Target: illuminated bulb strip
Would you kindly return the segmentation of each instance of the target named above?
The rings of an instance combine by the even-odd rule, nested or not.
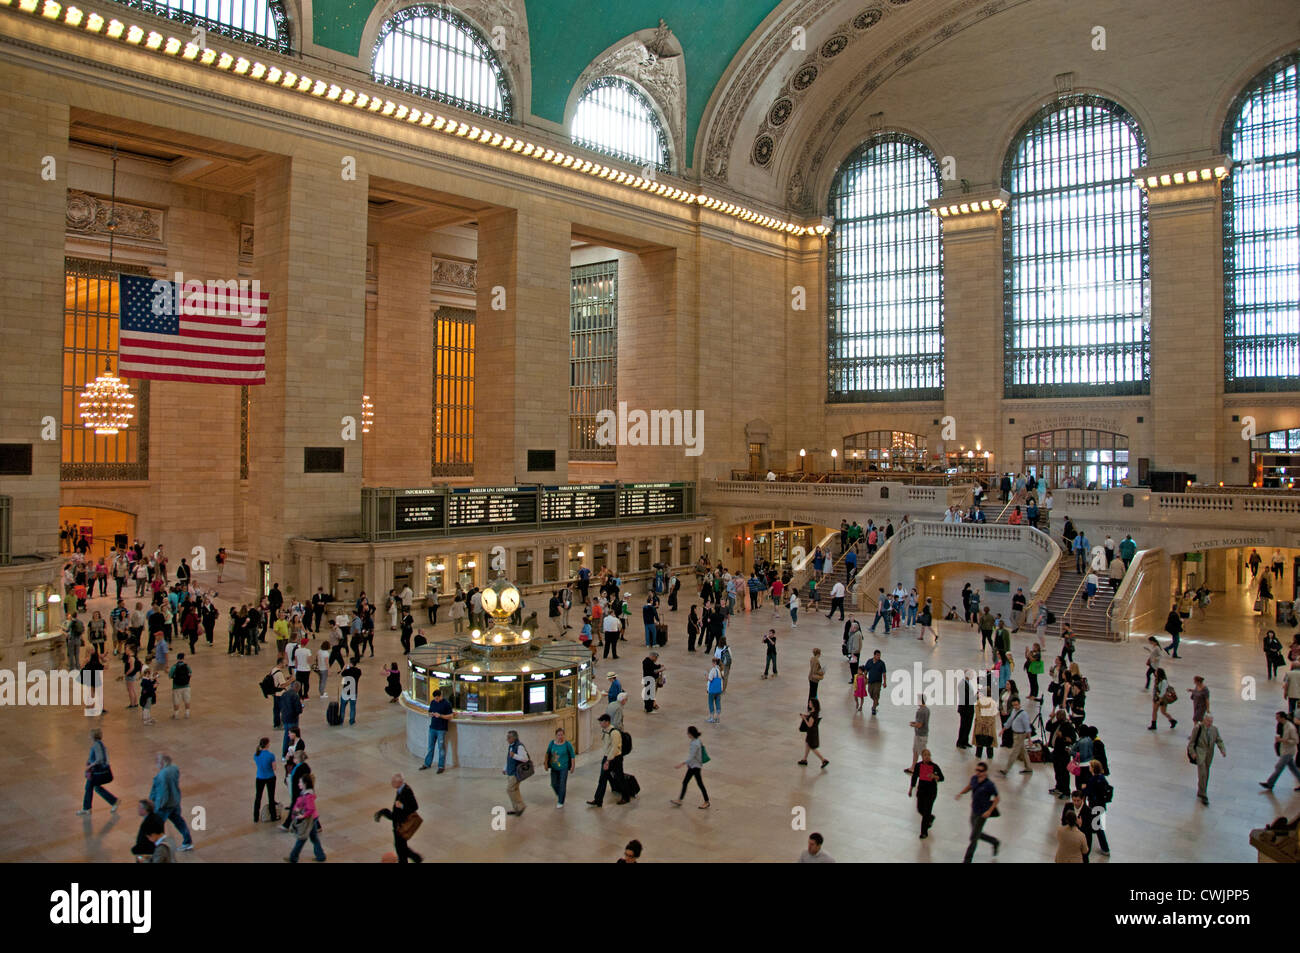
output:
[[[16,2],[21,11],[77,28],[154,51],[290,90],[376,113],[397,122],[416,124],[505,151],[645,192],[687,205],[698,205],[767,229],[799,236],[825,234],[830,230],[823,225],[806,226],[621,170],[501,133],[353,90],[247,59],[228,52],[205,47],[152,31],[74,7],[65,8],[56,0],[0,0],[7,7]],[[1180,176],[1187,182],[1207,180],[1211,173],[1223,179],[1228,171],[1220,166],[1212,170],[1193,170]],[[982,203],[984,211],[1005,207],[1001,200]],[[937,210],[940,215],[958,214],[957,206]],[[962,212],[980,210],[979,204],[965,208]]]
[[[1189,184],[1206,183],[1227,178],[1230,171],[1226,166],[1217,165],[1213,167],[1206,167],[1147,175],[1135,175],[1135,181],[1140,188],[1147,191],[1152,189]]]

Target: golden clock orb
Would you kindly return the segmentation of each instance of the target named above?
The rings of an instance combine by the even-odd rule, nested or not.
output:
[[[495,613],[497,606],[497,593],[495,589],[490,586],[482,590],[481,597],[482,609],[489,614]]]

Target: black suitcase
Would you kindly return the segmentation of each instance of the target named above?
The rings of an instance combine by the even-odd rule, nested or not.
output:
[[[668,628],[666,624],[658,624],[657,626],[656,637],[657,645],[661,647],[666,646],[668,641]]]
[[[326,710],[327,724],[331,726],[339,726],[344,722],[341,713],[340,703],[337,701],[331,701],[328,705]]]
[[[632,774],[624,773],[622,789],[619,793],[624,797],[630,799],[637,797],[641,789],[636,777]]]

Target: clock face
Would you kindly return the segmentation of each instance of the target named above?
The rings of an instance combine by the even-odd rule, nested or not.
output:
[[[519,605],[519,593],[516,588],[511,587],[504,590],[501,594],[500,601],[503,612],[509,613],[513,614]]]
[[[490,614],[496,611],[497,598],[497,594],[495,590],[491,588],[485,588],[481,594],[481,600],[483,609]]]

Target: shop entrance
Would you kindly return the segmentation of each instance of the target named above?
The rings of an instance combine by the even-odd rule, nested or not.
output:
[[[754,525],[746,531],[746,549],[750,552],[745,568],[747,572],[754,563],[770,562],[774,565],[785,566],[795,558],[797,547],[802,547],[804,557],[810,556],[814,548],[813,527],[807,524],[782,524],[768,522]]]

